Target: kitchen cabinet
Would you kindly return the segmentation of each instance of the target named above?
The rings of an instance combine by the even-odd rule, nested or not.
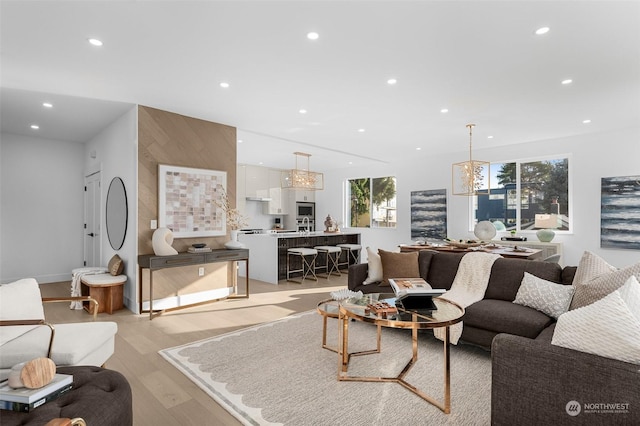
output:
[[[273,215],[285,215],[289,213],[289,191],[281,189],[280,184],[281,170],[273,169],[268,169],[268,196],[271,200],[265,203],[263,213]]]
[[[269,196],[269,169],[265,167],[246,165],[245,168],[245,197],[260,197],[264,198]]]

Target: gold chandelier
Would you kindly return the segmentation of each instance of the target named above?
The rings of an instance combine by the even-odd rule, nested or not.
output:
[[[452,164],[452,181],[453,195],[461,195],[470,196],[477,195],[479,191],[486,190],[489,194],[490,182],[490,162],[475,160],[472,159],[472,131],[475,124],[467,124],[466,127],[469,128],[469,160],[462,162]]]
[[[281,173],[281,187],[284,188],[306,190],[322,190],[324,186],[323,174],[309,170],[309,160],[310,154],[299,152],[294,152],[296,159],[295,168]],[[306,158],[306,168],[300,168],[299,163],[300,157]]]

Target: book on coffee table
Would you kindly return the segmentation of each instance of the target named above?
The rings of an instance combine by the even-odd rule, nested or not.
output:
[[[40,388],[35,389],[23,388],[14,389],[9,386],[7,380],[0,383],[0,401],[21,403],[22,404],[31,404],[40,400],[66,386],[72,385],[74,376],[66,374],[56,374],[50,383]]]
[[[437,310],[432,298],[441,295],[447,291],[444,289],[433,289],[423,278],[392,278],[389,282],[397,298],[396,303],[405,309],[414,310]]]

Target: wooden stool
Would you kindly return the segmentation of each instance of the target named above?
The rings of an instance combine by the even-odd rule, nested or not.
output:
[[[81,285],[82,295],[88,295],[98,301],[98,313],[105,312],[111,314],[115,311],[123,308],[123,286],[127,279],[127,275],[120,275],[114,276],[105,272],[105,274],[86,275],[81,278]],[[90,302],[83,302],[83,306],[86,311],[91,313]]]

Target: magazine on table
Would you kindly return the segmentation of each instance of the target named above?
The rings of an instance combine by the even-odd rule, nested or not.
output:
[[[388,280],[396,296],[399,297],[410,294],[412,295],[417,294],[424,295],[437,296],[442,294],[447,290],[441,289],[433,289],[423,278],[394,278]]]
[[[439,296],[447,291],[444,289],[433,289],[426,281],[421,278],[396,278],[388,280],[397,298],[396,301],[403,309],[421,311],[432,311],[438,309],[431,298]]]

